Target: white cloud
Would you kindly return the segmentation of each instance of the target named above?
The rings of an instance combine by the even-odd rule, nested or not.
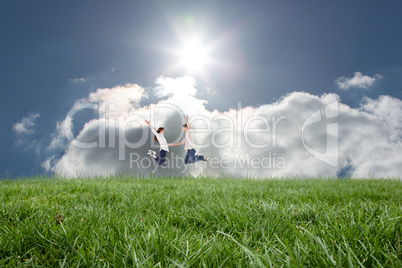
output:
[[[183,77],[177,78],[176,79],[165,77],[160,77],[156,79],[155,84],[157,85],[155,88],[157,97],[174,96],[194,96],[197,91],[195,87],[195,82],[194,78],[187,76]]]
[[[372,77],[365,75],[364,75],[360,72],[355,72],[353,77],[343,77],[345,76],[339,77],[336,81],[336,82],[339,88],[343,90],[347,90],[351,88],[360,88],[367,89],[373,86],[374,86],[375,82],[382,78],[382,76],[378,74],[377,74]]]
[[[362,104],[361,109],[370,113],[374,115],[386,125],[387,135],[390,140],[397,142],[402,139],[402,104],[400,99],[394,98],[390,96],[380,96],[378,100],[374,100],[369,98],[364,98]]]
[[[206,87],[206,89],[207,93],[211,95],[215,95],[216,93],[216,91],[209,87]]]
[[[129,83],[123,86],[117,86],[111,89],[110,88],[100,89],[93,93],[90,93],[87,99],[83,100],[84,103],[92,103],[98,105],[100,105],[99,110],[101,117],[105,117],[111,115],[117,116],[118,115],[126,115],[131,113],[135,109],[139,108],[139,103],[141,99],[147,97],[143,88],[136,84],[131,84]]]
[[[40,117],[40,114],[30,114],[30,115],[24,118],[19,122],[15,123],[12,127],[14,131],[16,134],[15,139],[15,143],[14,143],[16,147],[24,147],[25,150],[30,150],[34,147],[37,154],[39,150],[38,140],[36,138],[37,134],[37,133],[35,129],[36,125],[35,124],[36,119]]]
[[[68,141],[65,132],[67,131],[71,132],[73,130],[73,126],[72,119],[71,117],[67,115],[64,120],[56,123],[56,129],[54,133],[52,133],[52,139],[50,143],[46,148],[47,151],[62,149],[65,147]]]
[[[84,78],[72,78],[74,79],[69,79],[70,82],[75,84],[82,83],[86,82],[86,79]]]
[[[30,114],[29,116],[24,118],[19,122],[14,124],[13,126],[13,130],[18,134],[30,134],[34,132],[35,123],[34,122],[36,119],[40,117],[40,114]]]
[[[46,170],[51,170],[52,166],[53,165],[54,165],[55,156],[54,155],[50,157],[49,157],[42,163],[41,167]]]
[[[95,92],[89,94],[88,98],[81,99],[76,101],[74,107],[80,107],[86,104],[91,104],[98,108],[99,118],[115,117],[121,115],[125,115],[129,114],[138,107],[139,101],[147,96],[146,95],[143,88],[135,84],[127,84],[124,86],[117,86],[112,89],[107,88],[99,89]],[[73,117],[77,111],[73,108],[68,115],[67,114],[63,121],[57,122],[55,131],[52,135],[52,139],[46,151],[51,151],[64,148],[67,145],[68,141],[67,133],[71,133],[73,130]]]
[[[402,159],[401,136],[402,123],[400,117],[402,110],[402,101],[388,96],[383,96],[376,100],[366,98],[357,110],[339,102],[336,118],[318,121],[304,129],[303,136],[306,144],[318,152],[325,153],[327,137],[339,134],[339,152],[338,165],[334,167],[320,161],[307,151],[302,141],[302,127],[307,118],[318,111],[325,110],[326,115],[335,113],[325,106],[340,99],[336,94],[328,94],[317,96],[302,92],[295,92],[272,104],[228,110],[224,112],[206,110],[206,101],[195,98],[196,89],[194,80],[189,78],[158,78],[153,92],[165,97],[158,102],[144,107],[140,101],[147,97],[146,92],[141,86],[131,84],[108,89],[100,89],[86,98],[77,101],[76,105],[93,105],[100,108],[98,118],[87,122],[75,137],[77,141],[88,144],[97,143],[93,148],[81,148],[72,143],[55,142],[64,146],[62,157],[56,158],[51,154],[42,166],[47,170],[71,176],[86,176],[116,174],[124,172],[150,174],[155,169],[154,161],[146,155],[149,148],[159,149],[153,142],[151,133],[142,120],[149,119],[155,127],[165,126],[167,142],[178,142],[184,137],[181,128],[185,115],[189,115],[195,134],[198,151],[211,159],[205,167],[201,164],[186,166],[181,162],[174,163],[176,158],[183,159],[185,152],[182,146],[173,147],[168,154],[170,169],[157,168],[157,174],[162,175],[174,173],[200,175],[198,174],[219,175],[225,173],[241,177],[251,176],[266,177],[274,176],[285,177],[336,176],[342,169],[350,167],[356,176],[400,176]],[[337,132],[327,127],[335,122],[339,125]],[[66,138],[65,133],[56,131],[55,137]],[[74,126],[63,123],[58,123],[60,128],[65,124],[68,130]],[[136,154],[132,160],[130,168],[130,154]],[[138,144],[137,148],[131,148],[129,144]],[[78,110],[74,118],[80,115]],[[70,119],[66,115],[65,123]],[[245,134],[246,127],[250,133]]]

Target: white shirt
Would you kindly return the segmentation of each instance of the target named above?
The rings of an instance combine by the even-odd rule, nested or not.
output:
[[[155,135],[158,140],[158,141],[160,145],[160,150],[164,150],[168,152],[169,152],[168,144],[166,140],[166,138],[165,138],[163,133],[157,133],[153,128],[152,131]]]
[[[188,129],[185,134],[185,138],[183,140],[185,146],[184,147],[185,150],[189,150],[194,149],[194,144],[193,131],[192,129]]]

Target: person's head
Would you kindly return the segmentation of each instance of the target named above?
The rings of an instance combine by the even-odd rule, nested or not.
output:
[[[164,128],[163,127],[159,127],[157,131],[157,133],[159,133],[164,134],[165,132]],[[158,140],[155,134],[154,139],[157,143],[158,141]]]
[[[185,132],[189,129],[188,128],[187,124],[183,124],[185,125],[182,125],[182,129],[184,133]]]
[[[165,132],[165,131],[164,127],[159,127],[157,131],[157,133],[161,133],[164,134]]]

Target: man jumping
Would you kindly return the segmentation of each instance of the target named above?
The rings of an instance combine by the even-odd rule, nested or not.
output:
[[[207,162],[207,160],[204,156],[200,155],[195,155],[196,151],[194,148],[194,145],[193,130],[192,130],[188,120],[188,115],[186,119],[186,124],[182,125],[182,129],[185,134],[185,135],[184,139],[180,142],[175,144],[168,144],[171,146],[181,145],[184,144],[184,148],[187,152],[184,161],[185,164],[195,163],[199,161],[203,161]]]

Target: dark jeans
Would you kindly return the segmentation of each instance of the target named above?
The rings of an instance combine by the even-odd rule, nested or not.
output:
[[[155,161],[159,164],[157,165],[162,165],[164,164],[166,159],[166,155],[167,151],[163,150],[160,150],[159,155],[160,156],[156,156]]]
[[[195,155],[196,151],[195,149],[190,149],[192,150],[188,150],[184,159],[184,163],[186,164],[195,163],[199,161],[203,161],[204,160],[204,156],[200,155]]]

